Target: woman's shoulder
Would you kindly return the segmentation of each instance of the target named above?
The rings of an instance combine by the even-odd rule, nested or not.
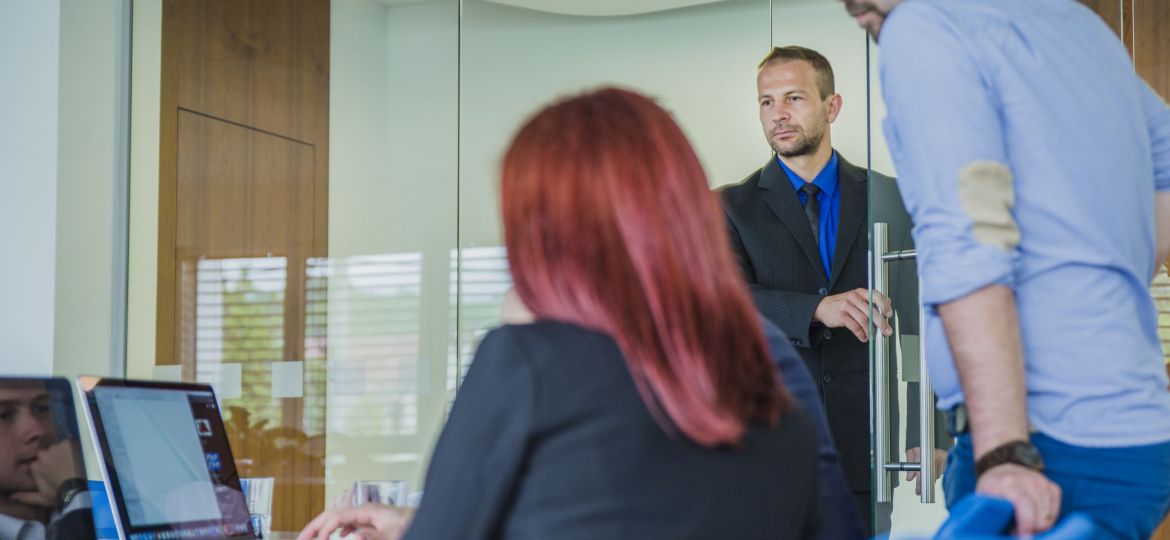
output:
[[[616,346],[614,340],[603,332],[570,322],[551,320],[538,320],[533,322],[521,324],[505,324],[489,331],[485,336],[483,343],[495,340],[505,340],[526,352],[541,352],[545,349],[551,348],[556,349],[570,344],[575,351],[592,346]]]
[[[541,384],[551,384],[556,387],[556,381],[576,381],[581,384],[597,380],[611,380],[602,373],[613,375],[626,374],[624,358],[615,340],[604,332],[573,323],[550,320],[540,320],[523,324],[506,324],[487,332],[472,363],[485,361],[494,365],[494,369],[526,369]]]

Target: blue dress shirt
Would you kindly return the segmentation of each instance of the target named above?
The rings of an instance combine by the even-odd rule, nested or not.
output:
[[[964,401],[957,374],[936,307],[996,283],[1011,287],[1016,297],[1025,360],[1028,418],[1034,428],[1067,444],[1096,447],[1136,446],[1170,441],[1170,398],[1158,330],[1158,315],[1149,290],[1155,269],[1154,192],[1170,190],[1170,110],[1135,73],[1125,47],[1096,14],[1078,2],[1067,0],[906,0],[889,15],[879,36],[882,91],[889,115],[883,126],[899,176],[900,190],[913,221],[926,322],[926,357],[941,409]],[[1008,228],[1018,229],[1019,240],[1001,244],[975,234],[987,223],[977,211],[995,200]],[[1005,185],[1002,175],[971,175],[973,169],[989,167],[1011,172]]]
[[[833,255],[836,243],[839,219],[840,197],[840,192],[837,188],[839,179],[838,155],[834,151],[830,160],[812,181],[821,191],[816,195],[819,203],[820,220],[819,231],[819,251],[827,279],[831,271]],[[807,195],[801,188],[805,185],[806,181],[794,172],[777,156],[777,160],[795,189],[802,205],[806,204]]]

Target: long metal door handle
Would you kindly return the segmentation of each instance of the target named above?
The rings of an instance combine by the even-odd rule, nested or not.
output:
[[[919,335],[919,376],[920,434],[921,462],[920,477],[922,485],[920,493],[920,499],[922,503],[935,503],[935,487],[934,483],[935,471],[934,461],[935,443],[934,433],[935,423],[935,412],[933,391],[926,360],[925,311],[922,301],[922,287],[920,279],[918,283]]]
[[[890,475],[902,471],[918,471],[922,485],[920,500],[924,503],[935,502],[934,475],[934,428],[935,412],[933,404],[933,391],[927,367],[925,353],[925,314],[921,301],[921,282],[919,282],[919,334],[919,375],[920,463],[916,464],[892,461],[889,449],[892,444],[889,408],[890,389],[888,385],[889,364],[887,339],[875,326],[873,336],[874,360],[871,364],[871,421],[875,440],[874,444],[875,500],[882,503],[892,502],[892,481]],[[873,272],[873,290],[888,297],[888,273],[886,265],[893,262],[915,260],[917,255],[916,250],[888,251],[888,223],[874,223],[871,257]]]
[[[875,490],[875,502],[884,503],[892,502],[892,485],[889,474],[897,474],[886,470],[886,466],[890,461],[889,450],[890,436],[888,386],[888,365],[886,337],[872,322],[874,307],[871,297],[870,307],[873,355],[874,361],[870,364],[871,392],[871,411],[872,430],[874,434]],[[884,223],[874,223],[872,252],[872,294],[879,293],[885,295],[888,289],[885,255],[888,241],[888,225]]]

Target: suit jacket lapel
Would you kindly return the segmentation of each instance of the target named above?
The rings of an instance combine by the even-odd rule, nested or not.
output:
[[[842,189],[838,220],[838,235],[832,262],[832,270],[830,276],[830,291],[837,280],[858,237],[868,238],[860,233],[866,226],[868,210],[867,176],[866,171],[847,162],[838,153],[839,183],[838,189]]]
[[[819,249],[813,238],[811,230],[800,201],[787,176],[774,155],[762,169],[757,186],[761,197],[765,203],[794,237],[806,257],[815,270],[819,279],[825,283],[825,270],[819,253]]]

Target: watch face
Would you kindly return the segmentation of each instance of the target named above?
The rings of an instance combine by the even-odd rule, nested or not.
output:
[[[1015,454],[1019,464],[1036,470],[1042,470],[1044,465],[1042,457],[1037,448],[1030,443],[1019,442],[1014,446]]]

